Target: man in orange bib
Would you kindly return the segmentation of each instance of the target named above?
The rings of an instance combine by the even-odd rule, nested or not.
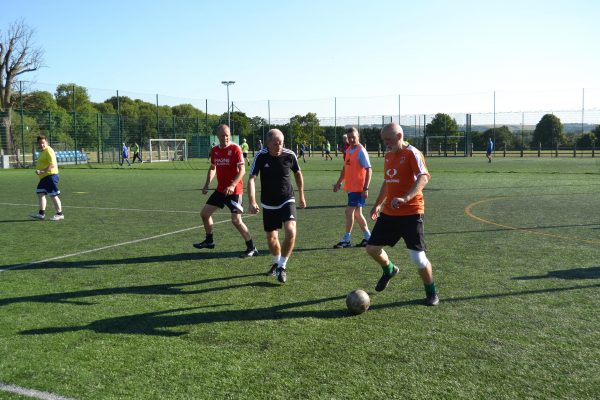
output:
[[[369,185],[372,175],[372,171],[369,156],[366,150],[359,142],[359,134],[355,127],[350,127],[346,131],[349,146],[346,150],[344,158],[344,166],[336,183],[333,187],[333,191],[337,192],[341,187],[342,182],[344,182],[344,188],[348,193],[348,200],[345,212],[345,225],[346,231],[341,241],[332,247],[337,248],[346,248],[351,247],[351,234],[355,219],[363,233],[363,240],[355,246],[360,247],[365,247],[371,234],[368,228],[367,221],[362,212],[368,196]]]
[[[374,206],[371,211],[371,218],[377,221],[366,247],[367,253],[382,266],[383,274],[377,284],[375,290],[382,291],[387,287],[390,280],[399,272],[399,268],[392,263],[383,248],[385,246],[394,246],[402,237],[408,249],[411,259],[416,265],[420,276],[424,284],[426,294],[425,305],[434,306],[440,304],[436,286],[433,279],[431,264],[425,254],[426,249],[423,225],[424,203],[422,191],[429,181],[430,175],[427,169],[423,155],[420,151],[403,140],[403,129],[396,123],[390,123],[381,130],[381,137],[389,151],[385,154],[384,167],[384,179],[381,189]]]

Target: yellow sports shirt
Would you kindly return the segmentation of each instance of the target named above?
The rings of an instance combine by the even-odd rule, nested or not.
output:
[[[58,166],[54,150],[50,147],[46,147],[46,149],[40,153],[40,155],[37,160],[36,167],[37,170],[42,170],[46,169],[50,164],[55,166],[47,172],[42,174],[38,176],[40,180],[45,177],[54,174],[58,174]]]

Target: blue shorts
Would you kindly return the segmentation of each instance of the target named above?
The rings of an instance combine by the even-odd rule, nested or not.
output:
[[[348,201],[347,205],[351,207],[364,207],[366,203],[366,199],[362,197],[362,192],[348,192]]]
[[[57,174],[52,174],[41,179],[38,184],[36,191],[37,194],[41,193],[49,195],[53,197],[60,195],[60,190],[58,189],[59,175]]]

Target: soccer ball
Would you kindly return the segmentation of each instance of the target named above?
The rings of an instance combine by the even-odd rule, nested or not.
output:
[[[370,299],[368,294],[364,290],[360,289],[355,289],[347,295],[346,300],[346,304],[348,309],[351,313],[356,315],[360,314],[364,312],[369,308],[370,304]]]

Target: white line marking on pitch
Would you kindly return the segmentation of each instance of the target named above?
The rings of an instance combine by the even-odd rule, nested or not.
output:
[[[0,272],[16,269],[22,268],[43,263],[62,259],[81,255],[118,247],[164,237],[167,236],[185,232],[203,227],[203,224],[198,226],[192,227],[148,237],[101,247],[97,248],[64,255],[41,260],[23,264],[17,265],[3,269],[0,269]],[[214,222],[214,226],[215,225],[231,221],[229,220],[224,220],[222,221]]]
[[[0,382],[0,391],[3,391],[17,394],[23,396],[46,400],[73,400],[75,399],[65,397],[42,391],[20,387],[20,386],[4,384]]]

